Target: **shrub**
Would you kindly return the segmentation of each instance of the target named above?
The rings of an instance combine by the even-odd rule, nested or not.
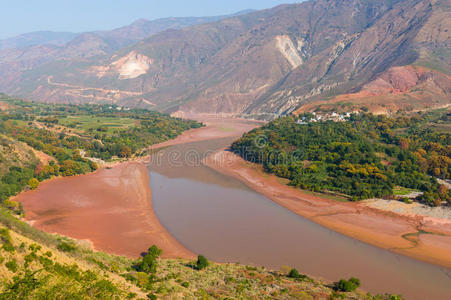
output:
[[[348,280],[342,279],[337,283],[337,289],[344,292],[350,292],[356,290],[359,286],[360,288],[360,280],[357,278],[352,277]]]
[[[196,264],[197,269],[200,270],[207,268],[209,265],[209,263],[205,256],[201,255],[199,255]]]
[[[35,178],[31,178],[28,183],[28,184],[30,188],[30,189],[34,190],[35,189],[39,186],[39,181]]]
[[[57,247],[57,249],[63,252],[73,252],[76,248],[74,244],[66,242],[61,242]]]
[[[142,272],[138,272],[135,274],[135,278],[139,286],[146,286],[149,281],[149,275],[146,273]]]
[[[297,269],[293,268],[294,269],[291,269],[288,275],[288,277],[292,278],[297,279],[301,278],[301,275]]]
[[[5,251],[10,252],[14,252],[15,250],[14,246],[13,246],[11,237],[8,229],[7,228],[4,228],[0,229],[0,241],[3,245],[2,247]]]
[[[188,288],[190,284],[188,283],[190,282],[185,282],[181,283],[181,286],[187,288]]]
[[[161,255],[162,252],[163,251],[156,246],[154,245],[149,248],[147,253],[146,254],[139,263],[135,266],[137,270],[142,272],[154,274],[156,272],[157,264],[157,260],[160,255]]]
[[[147,297],[148,299],[152,300],[156,300],[157,298],[157,296],[151,293],[152,294],[148,294]]]
[[[4,265],[9,269],[7,270],[9,270],[14,273],[17,272],[18,267],[17,264],[16,260],[14,259],[9,261]]]
[[[35,274],[40,271],[32,272],[27,270],[25,273],[18,276],[14,276],[12,281],[6,285],[4,290],[0,294],[0,299],[31,299],[31,294],[40,287],[43,283],[42,281],[35,277]]]

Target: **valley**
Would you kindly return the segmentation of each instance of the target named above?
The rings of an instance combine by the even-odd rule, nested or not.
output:
[[[242,134],[261,124],[244,121],[204,117],[197,119],[208,126],[188,131],[175,139],[152,147],[151,156],[141,158],[139,165],[124,163],[99,171],[93,175],[50,181],[34,191],[20,195],[16,200],[24,204],[28,220],[38,228],[92,242],[96,249],[131,257],[138,257],[143,246],[153,242],[163,249],[163,258],[193,257],[192,252],[203,253],[218,262],[238,261],[242,263],[278,269],[286,265],[303,269],[316,276],[332,281],[344,274],[356,275],[363,280],[363,288],[378,293],[378,286],[385,286],[390,293],[401,293],[409,299],[419,299],[432,296],[441,300],[448,292],[448,274],[451,263],[448,259],[450,222],[433,218],[407,217],[373,209],[365,204],[344,203],[318,194],[314,195],[288,186],[228,152],[217,151],[226,146]],[[128,178],[123,172],[131,167],[134,171],[138,166],[145,179],[148,171],[150,177],[139,185],[136,190],[127,190],[123,184],[134,184],[141,177],[136,174]],[[378,257],[377,262],[380,273],[366,272],[374,256]],[[132,193],[148,190],[150,185],[152,196],[146,201]],[[408,278],[400,280],[388,275],[403,271],[412,275]],[[420,235],[414,240],[406,236],[419,232],[438,232],[439,235]],[[403,254],[447,267],[443,268],[409,259]],[[324,227],[379,247],[383,250],[353,240],[329,230]],[[422,281],[421,289],[413,289],[411,285],[414,280]],[[153,209],[158,217],[149,222],[143,214],[153,214]],[[334,266],[325,272],[323,264]],[[140,199],[142,204],[134,203],[131,199]],[[334,257],[341,252],[339,263]],[[151,205],[146,210],[139,205]],[[424,274],[428,274],[428,281],[424,282]],[[271,225],[265,223],[267,219],[272,219]],[[60,198],[63,190],[67,197]],[[318,226],[308,219],[325,227]],[[141,164],[149,166],[147,170]],[[312,248],[305,245],[317,245]],[[236,177],[239,181],[227,176]]]
[[[155,3],[144,1],[124,4],[81,1],[51,5],[44,0],[39,5],[10,3],[5,9],[0,42],[0,299],[366,299],[371,300],[450,299],[451,287],[451,0],[347,0],[261,1],[198,2],[188,3],[176,0]],[[10,38],[8,32],[20,32],[20,28],[33,30]]]

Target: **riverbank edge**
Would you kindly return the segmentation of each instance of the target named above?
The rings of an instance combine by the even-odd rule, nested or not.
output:
[[[370,207],[363,202],[341,202],[324,198],[287,185],[281,182],[281,179],[264,171],[261,166],[247,162],[239,156],[230,152],[227,148],[223,148],[203,160],[203,164],[225,175],[233,177],[241,181],[253,190],[257,192],[294,213],[327,228],[339,233],[366,243],[392,252],[451,269],[451,221],[415,215],[403,215]]]
[[[135,164],[139,165],[142,181],[137,182],[140,186],[139,190],[147,193],[146,200],[149,205],[146,209],[152,222],[152,226],[159,229],[158,231],[166,237],[167,245],[158,245],[163,251],[164,258],[180,258],[191,259],[196,255],[184,246],[171,234],[167,230],[160,222],[158,217],[155,212],[152,200],[152,193],[150,183],[150,176],[147,169],[151,155],[150,151],[148,155],[136,157],[108,162],[98,165],[98,169],[86,174],[79,174],[69,177],[57,176],[41,182],[38,188],[59,180],[71,180],[78,177],[98,175],[102,170],[111,169],[119,169],[131,164]],[[214,138],[219,138],[237,136],[255,127],[255,122],[241,119],[233,119],[213,118],[209,116],[198,120],[206,124],[206,126],[194,129],[188,130],[173,139],[149,146],[147,149],[151,151],[175,145],[202,141]],[[90,239],[84,238],[79,238],[69,235],[53,232],[59,235],[68,237],[81,242],[87,243],[96,251],[102,251],[111,252],[100,247],[96,247],[96,243]],[[21,220],[41,230],[48,232],[35,226],[35,220],[32,219],[33,212],[25,211],[25,217]],[[24,190],[17,195],[9,199],[20,202],[20,199],[26,194],[35,192],[37,190]],[[231,123],[235,126],[233,131],[225,131],[218,127]],[[167,251],[168,248],[179,249],[178,255],[170,254],[174,251]]]
[[[164,258],[185,259],[193,259],[196,255],[183,245],[171,234],[167,230],[160,222],[153,207],[152,194],[150,183],[150,178],[147,167],[144,163],[137,161],[125,161],[112,166],[106,166],[99,168],[94,172],[68,177],[55,177],[41,183],[37,190],[31,190],[22,192],[13,198],[15,201],[22,202],[24,197],[26,199],[27,194],[33,193],[41,188],[62,180],[72,180],[79,177],[91,177],[102,176],[103,171],[110,170],[115,174],[112,178],[111,173],[107,175],[103,175],[104,178],[113,179],[118,179],[126,177],[128,170],[132,173],[134,169],[138,171],[139,176],[134,176],[134,182],[128,187],[127,192],[132,193],[135,200],[131,204],[130,209],[134,209],[142,212],[145,216],[146,220],[152,229],[153,235],[163,242],[155,244],[162,249]],[[111,249],[107,249],[97,244],[95,239],[81,237],[76,234],[65,234],[56,230],[49,231],[41,228],[34,218],[34,211],[26,209],[26,213],[22,221],[26,222],[32,226],[42,231],[61,236],[65,236],[83,243],[87,243],[93,251],[102,251],[135,259],[136,256],[116,252]]]

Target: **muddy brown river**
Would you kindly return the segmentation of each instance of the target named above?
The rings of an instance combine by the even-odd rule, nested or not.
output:
[[[302,272],[332,281],[353,276],[360,278],[362,282],[362,288],[373,293],[398,293],[409,299],[451,299],[451,270],[419,261],[366,244],[327,229],[293,213],[252,190],[238,180],[221,174],[201,164],[200,160],[210,153],[229,144],[233,139],[227,138],[173,146],[159,151],[152,155],[151,160],[148,166],[154,206],[157,215],[163,225],[176,239],[193,252],[203,254],[212,260],[220,262],[237,262],[258,266],[264,266],[277,269],[284,265],[296,268]]]

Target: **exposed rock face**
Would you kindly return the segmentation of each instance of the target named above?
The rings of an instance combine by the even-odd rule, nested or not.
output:
[[[289,36],[283,35],[285,36],[277,36],[276,38],[276,42],[277,48],[282,54],[290,63],[291,64],[293,69],[297,68],[299,66],[303,63],[303,59],[299,56],[299,52],[298,54],[299,49],[302,49],[303,44],[302,42],[298,42],[298,47],[296,48]]]
[[[120,79],[131,79],[136,78],[142,75],[147,73],[152,63],[152,61],[149,57],[136,53],[136,51],[131,51],[130,53],[123,57],[113,62],[109,65],[105,67],[101,66],[94,66],[93,71],[97,73],[97,77],[101,78],[108,74],[118,74]]]
[[[146,74],[150,67],[152,61],[149,57],[139,54],[138,55],[134,50],[127,55],[112,63],[111,66],[116,69],[120,76],[118,77],[121,79],[129,79],[136,78],[141,75]]]
[[[12,76],[9,81],[0,79],[0,89],[43,101],[84,102],[115,102],[131,106],[149,107],[169,112],[175,111],[238,114],[282,114],[294,111],[300,107],[344,95],[362,101],[371,96],[374,102],[392,101],[399,103],[393,96],[402,94],[402,108],[416,109],[439,106],[449,97],[449,76],[451,72],[451,55],[450,0],[314,0],[295,4],[285,5],[207,24],[198,25],[177,30],[169,30],[146,39],[113,55],[100,56],[95,59],[66,60],[25,71],[18,76]],[[122,96],[133,92],[133,96],[118,97],[106,92],[102,98],[81,96],[80,87],[90,90],[101,89],[118,91]],[[45,81],[51,75],[55,82],[66,86],[50,84]],[[395,69],[400,66],[413,66],[406,69]],[[374,97],[390,99],[376,101]],[[69,86],[78,87],[74,91]]]

